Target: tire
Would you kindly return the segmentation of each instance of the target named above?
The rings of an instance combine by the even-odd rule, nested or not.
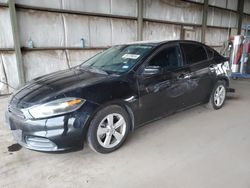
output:
[[[208,104],[207,103],[208,108],[215,110],[221,109],[223,105],[224,105],[226,97],[226,85],[224,81],[220,80],[215,84],[215,85],[210,97]],[[220,91],[222,92],[219,92]]]
[[[90,125],[87,134],[87,141],[91,149],[99,153],[103,153],[103,154],[112,152],[122,146],[126,139],[130,130],[131,122],[130,118],[127,112],[121,107],[117,105],[111,105],[100,110],[94,117],[90,123]]]

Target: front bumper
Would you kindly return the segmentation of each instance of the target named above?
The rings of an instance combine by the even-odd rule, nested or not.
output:
[[[88,121],[90,118],[91,111],[96,108],[91,104],[85,104],[84,107],[72,113],[60,116],[44,119],[26,119],[15,114],[9,111],[6,112],[6,123],[11,130],[15,139],[18,143],[24,147],[32,150],[43,151],[59,151],[75,149],[79,149],[83,147],[84,137],[85,133],[87,129]]]

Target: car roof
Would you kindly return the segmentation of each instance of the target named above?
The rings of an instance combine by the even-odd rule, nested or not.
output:
[[[196,43],[201,45],[205,45],[197,41],[189,40],[153,40],[155,41],[151,40],[152,41],[148,40],[150,41],[136,41],[123,44],[124,45],[142,44],[147,45],[155,46],[159,46],[164,44],[179,43]]]

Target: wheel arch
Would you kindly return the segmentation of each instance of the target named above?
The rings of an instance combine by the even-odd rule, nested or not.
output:
[[[130,104],[126,104],[126,102],[120,101],[111,101],[106,103],[105,103],[101,105],[97,108],[96,108],[92,114],[88,119],[85,126],[84,125],[83,132],[83,138],[86,139],[86,135],[89,129],[90,124],[92,120],[99,111],[109,106],[114,105],[118,106],[122,108],[126,111],[129,116],[131,121],[130,132],[133,132],[135,128],[135,123],[133,110],[132,109],[129,105]]]
[[[226,76],[225,76],[219,75],[221,76],[217,76],[214,80],[211,88],[210,89],[209,93],[208,94],[204,103],[207,103],[208,102],[210,98],[212,93],[215,86],[218,81],[224,81],[226,84],[226,88],[228,88],[230,84],[229,78]]]
[[[225,76],[218,76],[217,81],[216,82],[220,81],[224,81],[226,84],[227,89],[228,88],[230,84],[229,78]]]

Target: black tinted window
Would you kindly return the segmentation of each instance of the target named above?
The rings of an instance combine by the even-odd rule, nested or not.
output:
[[[226,59],[216,51],[214,49],[214,57],[213,55],[214,60],[218,62],[225,61],[226,61]]]
[[[207,55],[202,45],[196,44],[182,43],[181,45],[186,57],[186,62],[189,64],[193,64],[207,59]]]
[[[181,54],[179,49],[176,45],[175,47],[170,47],[165,49],[160,52],[150,61],[149,65],[154,66],[159,66],[164,69],[167,70],[172,70],[177,68],[181,66]]]

